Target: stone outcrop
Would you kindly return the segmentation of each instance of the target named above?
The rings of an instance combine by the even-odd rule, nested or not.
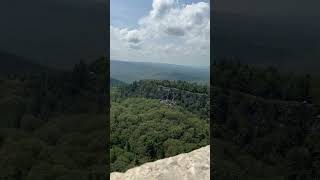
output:
[[[112,180],[210,180],[210,146],[205,147],[201,148],[188,153],[181,154],[176,156],[160,160],[154,162],[150,162],[134,168],[130,169],[124,173],[120,173],[116,172],[111,173],[110,178]]]

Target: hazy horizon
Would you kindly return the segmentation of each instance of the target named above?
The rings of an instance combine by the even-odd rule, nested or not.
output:
[[[169,63],[165,62],[162,62],[150,61],[128,60],[112,59],[110,59],[110,60],[112,64],[112,61],[122,62],[131,63],[144,63],[159,64],[164,64],[168,65],[181,66],[195,68],[200,68],[205,69],[210,68],[210,65],[194,65],[178,64],[173,63],[167,62]]]

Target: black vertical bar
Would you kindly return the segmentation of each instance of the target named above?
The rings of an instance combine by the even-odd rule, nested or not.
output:
[[[211,68],[213,63],[214,63],[213,55],[214,50],[213,46],[214,40],[213,42],[214,36],[214,18],[213,14],[214,10],[214,0],[210,0],[212,1],[209,1],[210,5],[210,89],[209,93],[210,103],[210,125],[209,123],[210,129],[210,153],[210,179],[213,179],[214,162],[214,150],[213,136],[212,130],[214,122],[214,116],[213,100],[214,102],[213,95],[213,86],[214,84],[213,79],[214,73],[212,69]]]
[[[106,35],[107,39],[106,46],[107,57],[106,55],[107,67],[106,78],[107,88],[106,92],[108,92],[107,95],[107,125],[106,129],[107,143],[107,149],[106,153],[107,157],[107,177],[104,179],[110,179],[110,0],[105,0],[107,1],[106,6],[107,4],[106,11],[106,20],[107,18],[106,25]]]

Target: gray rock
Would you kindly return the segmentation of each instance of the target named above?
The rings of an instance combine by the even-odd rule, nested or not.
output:
[[[188,153],[181,154],[176,156],[144,164],[138,167],[130,169],[124,173],[120,173],[116,172],[111,173],[110,178],[112,180],[210,180],[210,146],[205,147],[201,148]]]

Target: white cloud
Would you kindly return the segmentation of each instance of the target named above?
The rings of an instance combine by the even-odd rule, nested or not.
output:
[[[208,65],[210,61],[210,53],[209,49],[210,45],[210,12],[209,3],[201,2],[189,4],[178,4],[176,0],[153,0],[152,9],[147,16],[141,18],[138,24],[138,28],[134,29],[119,28],[111,25],[110,29],[111,33],[111,58],[114,59],[130,60],[153,61],[158,61],[160,60],[167,63],[184,64],[191,64]]]
[[[159,18],[163,16],[165,14],[174,6],[175,2],[174,0],[154,0],[152,6],[153,8],[151,12],[150,11],[150,16],[153,18]]]

